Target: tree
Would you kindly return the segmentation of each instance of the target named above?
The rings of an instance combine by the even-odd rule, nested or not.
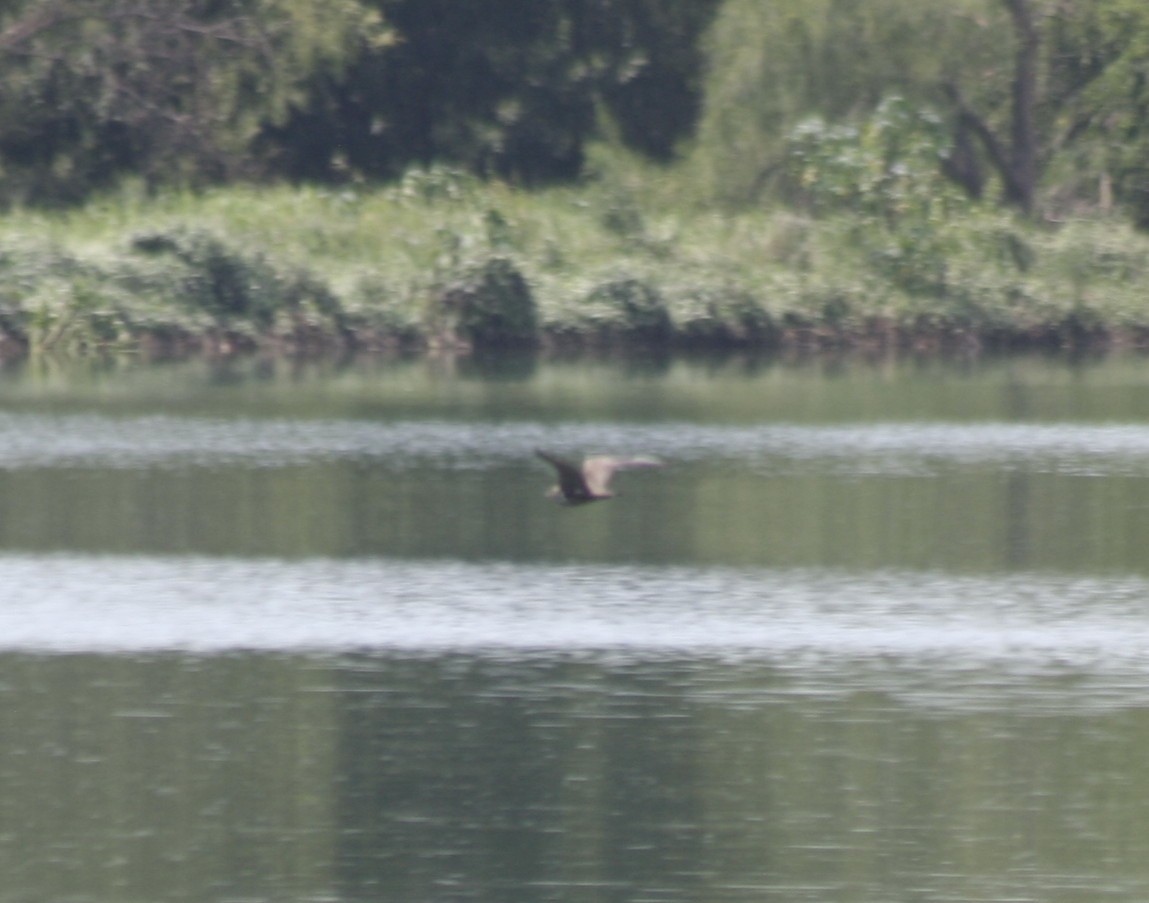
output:
[[[693,128],[699,107],[703,58],[698,41],[719,4],[717,0],[484,0],[483,4],[443,0],[373,0],[398,37],[392,44],[365,49],[343,76],[320,75],[312,80],[309,101],[296,107],[286,124],[266,130],[265,143],[278,157],[281,170],[297,178],[329,178],[343,171],[374,178],[394,177],[412,163],[440,162],[461,165],[481,175],[508,178],[528,184],[580,175],[584,143],[599,132],[602,111],[612,115],[621,141],[657,159],[668,159]]]
[[[937,86],[949,72],[986,71],[1009,49],[1000,33],[982,29],[983,11],[989,0],[950,0],[945,4],[901,0],[775,0],[726,0],[707,38],[709,64],[694,162],[719,197],[741,204],[777,189],[780,177],[784,180],[791,132],[798,123],[816,116],[831,125],[862,121],[888,97],[896,94],[915,107],[939,103]]]
[[[976,138],[1001,182],[1004,199],[1028,215],[1034,212],[1041,180],[1058,155],[1075,145],[1110,141],[1114,115],[1118,116],[1144,75],[1129,71],[1134,58],[1143,66],[1146,59],[1144,34],[1149,18],[1141,5],[1124,2],[1052,2],[1040,0],[999,0],[1007,15],[1013,40],[1012,70],[1002,103],[986,103],[984,112],[968,96],[962,82],[971,80],[970,72],[953,76],[944,83],[944,90],[955,110],[955,133],[964,141],[969,134]],[[966,185],[973,191],[981,186],[976,166],[966,169]],[[1100,182],[1110,178],[1107,167],[1096,174]]]
[[[71,201],[127,172],[140,173],[150,182],[225,179],[251,170],[250,141],[265,122],[282,118],[305,78],[317,71],[338,71],[353,43],[384,33],[380,16],[349,0],[28,0],[4,5],[0,20],[0,157],[6,179],[6,198]]]
[[[1144,163],[1149,136],[1149,5],[1139,0],[952,0],[944,5],[906,0],[776,0],[769,4],[728,0],[714,30],[700,151],[712,160],[718,186],[737,198],[768,184],[781,168],[786,148],[781,141],[800,120],[817,113],[830,122],[862,121],[890,94],[935,110],[949,122],[952,141],[942,169],[976,198],[995,185],[1004,202],[1028,214],[1049,214],[1143,196],[1149,225],[1149,168]],[[764,36],[760,45],[745,40],[746,33]]]

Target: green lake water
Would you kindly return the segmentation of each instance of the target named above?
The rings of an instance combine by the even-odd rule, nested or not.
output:
[[[0,900],[23,901],[796,901],[1144,901],[1149,893],[1149,360],[1121,357],[1083,361],[1037,358],[901,362],[700,360],[537,362],[240,359],[155,365],[123,359],[13,364],[0,372]],[[533,449],[655,454],[667,466],[619,475],[619,499],[569,510],[543,498],[552,477]]]

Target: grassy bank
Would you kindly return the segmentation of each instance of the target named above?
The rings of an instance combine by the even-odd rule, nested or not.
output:
[[[293,348],[359,347],[588,346],[834,347],[1035,346],[1074,347],[1144,343],[1149,337],[1149,239],[1114,221],[1086,221],[1038,227],[987,208],[942,221],[893,226],[855,215],[813,219],[782,210],[729,214],[685,209],[670,183],[619,176],[583,187],[528,193],[440,171],[410,173],[401,184],[372,190],[236,187],[205,194],[146,198],[125,192],[65,214],[10,212],[0,225],[0,340],[9,349],[83,348],[218,349],[271,345]]]

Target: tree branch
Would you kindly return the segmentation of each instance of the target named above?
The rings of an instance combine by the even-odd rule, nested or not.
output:
[[[1010,179],[1010,162],[1009,155],[1003,143],[993,131],[985,119],[975,112],[966,100],[959,87],[953,83],[947,83],[944,87],[945,92],[956,107],[961,125],[967,128],[979,139],[989,156],[991,164],[997,169],[1004,179]]]

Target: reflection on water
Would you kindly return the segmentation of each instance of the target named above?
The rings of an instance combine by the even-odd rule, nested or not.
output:
[[[0,376],[0,901],[619,901],[1129,901],[1149,897],[1149,418],[1149,371],[1132,358],[1094,367],[1007,360],[979,366],[779,367],[682,364],[525,366],[492,374],[441,365],[250,364],[92,368],[79,383],[44,361]],[[658,453],[668,468],[620,476],[623,499],[564,511],[541,498],[552,474],[532,456],[534,447]]]
[[[943,696],[904,696],[882,659],[822,661],[807,669],[767,660],[720,661],[693,655],[630,660],[594,655],[518,655],[275,652],[0,655],[0,705],[6,738],[0,748],[0,865],[3,900],[482,900],[889,900],[911,895],[920,900],[1141,900],[1149,890],[1147,762],[1141,743],[1149,725],[1142,678],[1132,706],[1077,691],[1084,672],[1017,673],[1007,662],[971,663],[970,680],[951,670]],[[929,674],[925,663],[908,671],[902,685]]]

